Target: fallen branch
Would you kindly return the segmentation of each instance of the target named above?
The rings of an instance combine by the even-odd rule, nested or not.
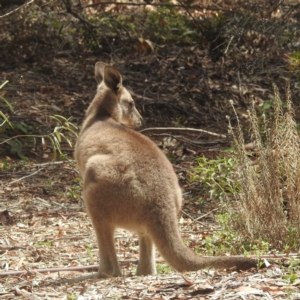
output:
[[[0,272],[0,277],[15,276],[19,276],[34,273],[53,273],[58,272],[83,271],[87,271],[91,272],[94,271],[98,271],[99,264],[96,265],[81,266],[73,267],[62,267],[54,268],[38,269],[26,270],[18,271],[14,271]],[[137,260],[128,260],[119,262],[120,264],[121,265],[125,265],[130,263],[135,264],[139,263],[138,262]]]
[[[33,176],[42,170],[44,169],[42,168],[40,169],[39,169],[36,171],[28,175],[22,177],[13,181],[8,183],[6,186],[9,186],[26,178]]]
[[[170,131],[178,133],[178,132],[183,133],[203,133],[215,136],[222,138],[227,138],[227,136],[223,134],[219,134],[205,130],[201,129],[188,128],[170,127],[154,127],[150,128],[146,128],[139,131],[142,133],[148,132],[147,133],[151,132],[155,132]]]
[[[97,271],[99,266],[100,265],[91,265],[87,266],[72,267],[62,268],[64,267],[57,268],[37,269],[30,270],[14,271],[1,272],[0,275],[0,277],[15,276],[19,276],[28,274],[33,273],[48,273],[68,271]]]
[[[36,167],[40,167],[51,166],[56,165],[63,164],[66,162],[64,161],[52,161],[50,162],[41,163],[33,164],[30,166]]]
[[[156,134],[154,133],[150,135],[153,136],[165,136],[173,138],[184,143],[196,146],[210,145],[222,143],[225,141],[220,139],[216,140],[203,141],[193,140],[188,139],[183,136],[178,135],[174,135],[166,133],[162,133]]]
[[[214,208],[216,209],[213,209],[207,213],[200,216],[195,219],[192,220],[192,222],[195,222],[196,220],[196,222],[201,219],[207,216],[213,212],[217,210],[218,210],[218,208]]]

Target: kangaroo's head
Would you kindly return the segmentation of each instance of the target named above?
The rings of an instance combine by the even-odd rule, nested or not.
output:
[[[122,85],[122,77],[120,73],[113,67],[101,62],[97,62],[95,66],[95,74],[96,80],[98,84],[97,95],[93,101],[91,109],[99,117],[108,117],[119,123],[121,123],[129,127],[135,128],[141,125],[142,118],[135,106],[135,103],[127,89]],[[87,114],[90,113],[88,109]]]

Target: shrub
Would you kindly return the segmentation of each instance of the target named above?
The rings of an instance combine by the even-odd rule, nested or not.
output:
[[[238,208],[232,216],[232,223],[233,227],[257,239],[263,240],[280,249],[294,249],[300,246],[300,150],[300,142],[294,117],[289,85],[287,85],[285,104],[281,101],[278,89],[274,84],[273,115],[268,119],[264,118],[262,131],[259,127],[259,121],[253,106],[249,113],[252,134],[258,156],[254,161],[248,156],[244,147],[244,140],[240,123],[235,131],[230,123],[231,132],[233,133],[237,158],[236,162],[238,180],[240,185],[239,190],[235,189],[234,194]]]

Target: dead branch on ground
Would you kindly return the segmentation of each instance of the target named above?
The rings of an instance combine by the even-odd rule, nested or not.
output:
[[[141,133],[158,132],[170,132],[183,133],[195,133],[199,134],[202,133],[211,135],[216,136],[222,138],[227,138],[227,136],[223,134],[219,134],[205,130],[201,129],[189,128],[169,127],[153,127],[151,128],[147,128],[140,130]]]

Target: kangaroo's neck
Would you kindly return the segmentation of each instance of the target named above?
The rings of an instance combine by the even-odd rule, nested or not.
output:
[[[98,120],[106,120],[110,119],[117,120],[118,116],[118,113],[115,108],[116,108],[116,101],[112,91],[108,90],[103,93],[104,92],[99,93],[99,89],[95,97],[88,108],[86,112],[86,116],[82,126],[81,131],[82,132],[89,128],[92,124]]]

